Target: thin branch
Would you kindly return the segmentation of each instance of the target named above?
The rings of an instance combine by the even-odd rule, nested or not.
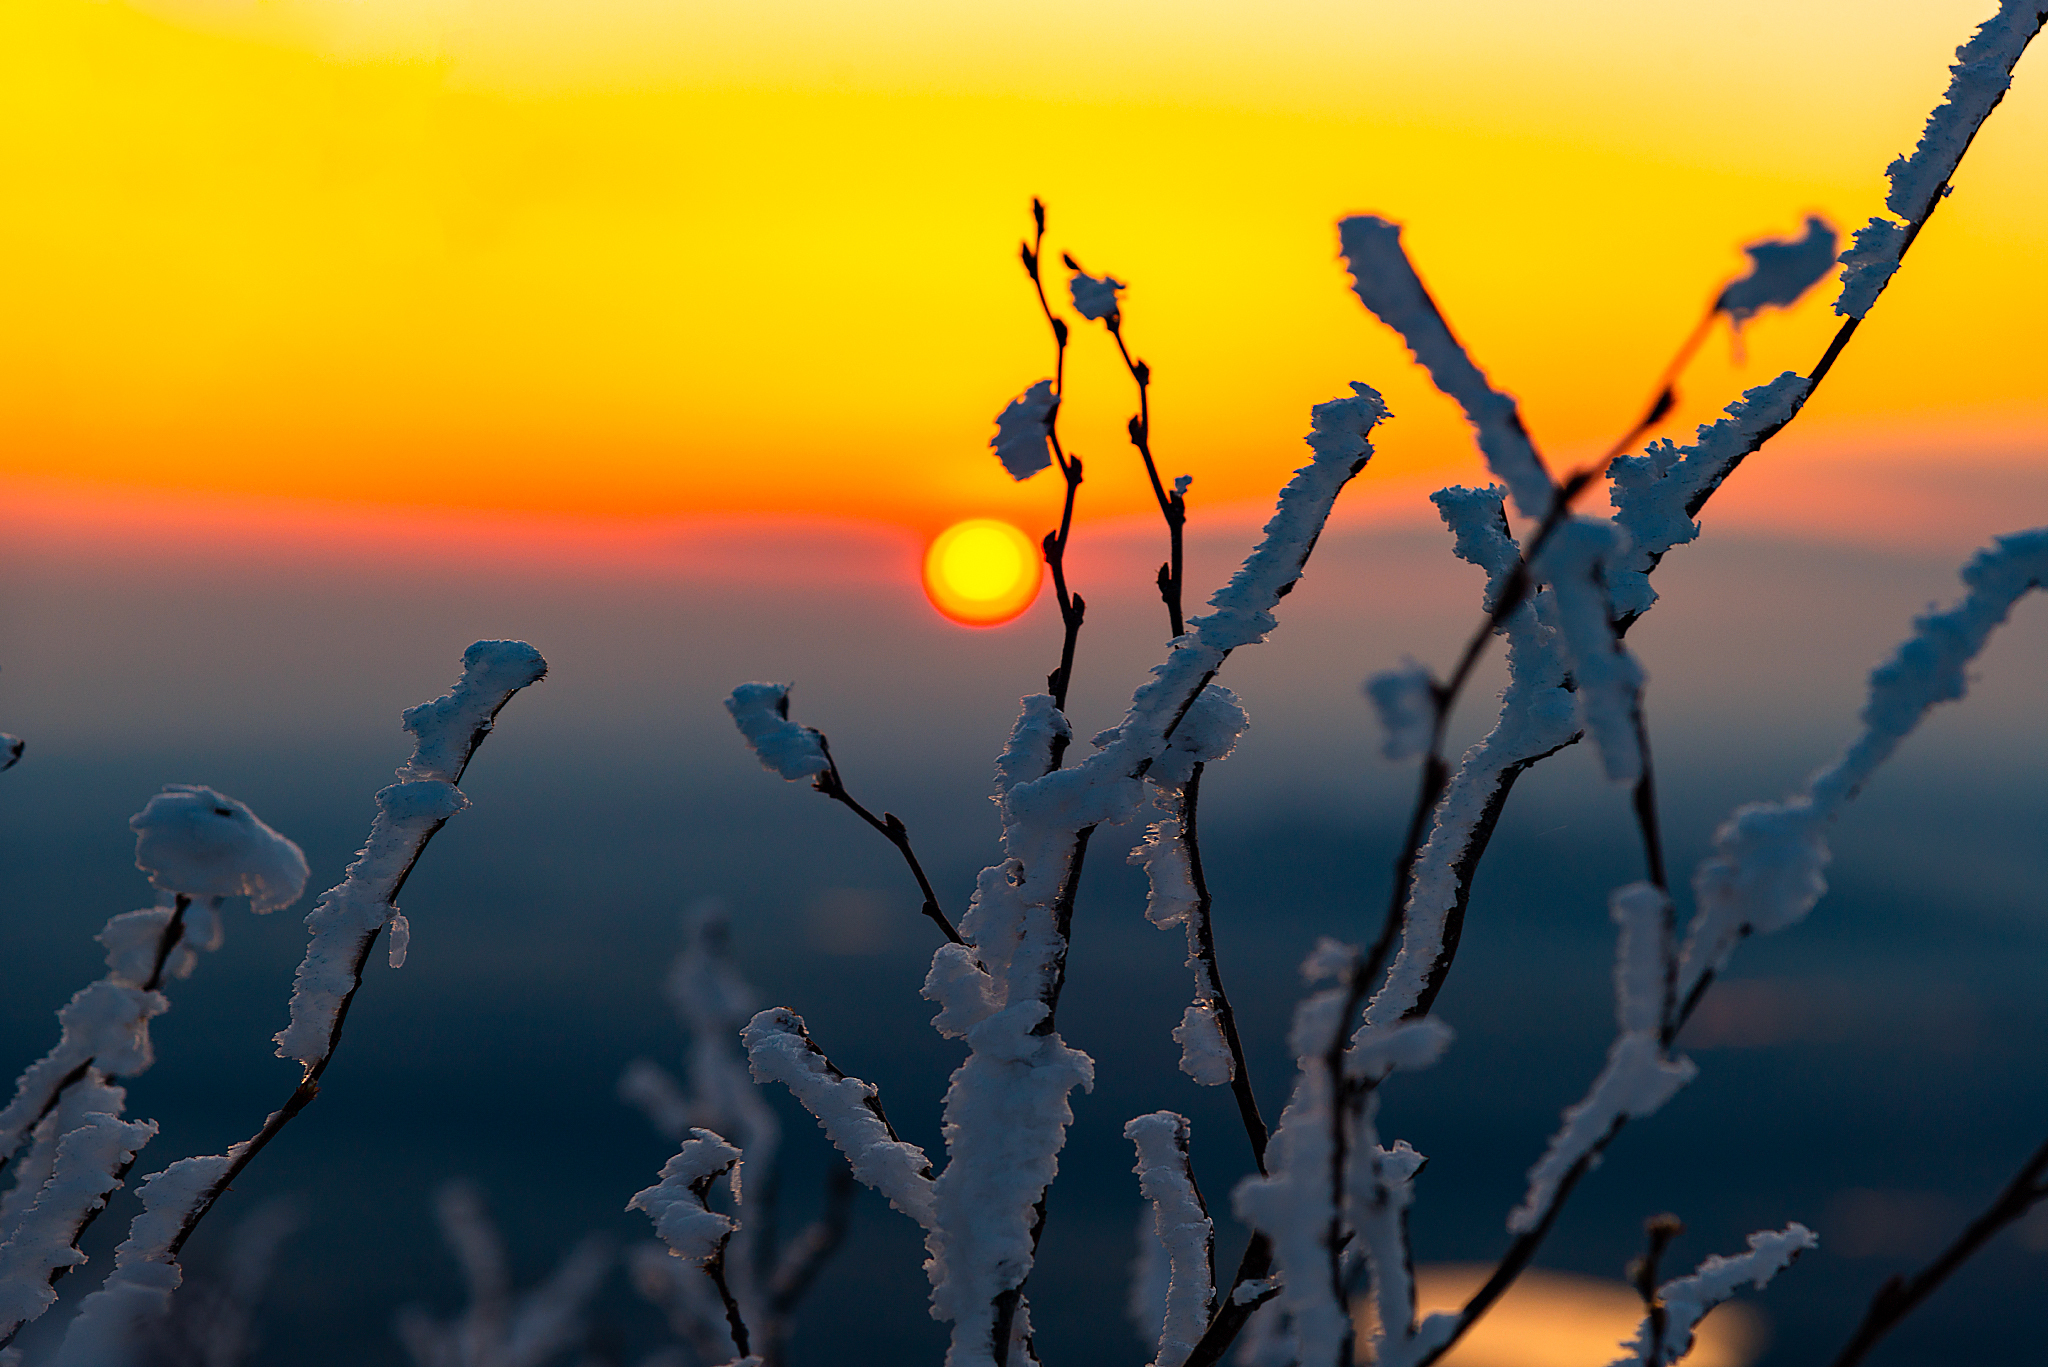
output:
[[[1206,765],[1197,761],[1192,767],[1190,777],[1183,789],[1179,813],[1182,842],[1187,853],[1190,877],[1197,899],[1191,923],[1195,951],[1213,995],[1210,1002],[1232,1061],[1231,1088],[1259,1173],[1266,1173],[1265,1158],[1269,1132],[1260,1112],[1230,1000],[1222,982],[1212,923],[1212,896],[1206,881],[1200,850],[1197,823],[1200,785]]]
[[[744,1359],[750,1355],[750,1339],[749,1332],[740,1308],[729,1286],[725,1271],[725,1249],[722,1243],[717,1252],[703,1263],[704,1269],[717,1290],[721,1299],[732,1340],[740,1358]]]
[[[1644,851],[1647,881],[1667,892],[1669,887],[1665,863],[1648,730],[1641,693],[1638,689],[1633,712],[1634,729],[1641,760],[1641,771],[1632,791],[1632,808],[1636,818]]]
[[[389,921],[360,937],[351,963],[350,984],[341,997],[320,1056],[305,1066],[301,1079],[282,1107],[269,1115],[253,1137],[230,1148],[228,1166],[189,1211],[165,1251],[174,1260],[199,1225],[240,1174],[282,1129],[319,1095],[319,1081],[334,1056],[370,954]],[[492,728],[499,713],[526,683],[509,689],[469,737],[448,781],[451,787],[459,783],[475,753]],[[405,864],[381,899],[395,911],[396,901],[427,846],[447,822],[443,817],[421,830]],[[466,656],[464,680],[469,676]]]
[[[1651,400],[1643,415],[1629,431],[1612,445],[1598,462],[1603,468],[1617,457],[1625,453],[1667,416],[1676,403],[1678,379],[1710,332],[1713,324],[1720,312],[1719,301],[1723,293],[1718,291],[1707,311],[1679,348],[1658,381]]]
[[[1183,634],[1182,596],[1184,579],[1183,531],[1186,514],[1184,495],[1178,488],[1169,494],[1160,477],[1150,443],[1149,385],[1151,374],[1148,363],[1134,359],[1121,334],[1121,313],[1112,311],[1104,321],[1137,388],[1141,412],[1130,420],[1127,428],[1132,445],[1139,451],[1154,495],[1168,529],[1170,545],[1169,560],[1159,568],[1157,584],[1169,616],[1172,637]]]
[[[160,934],[154,956],[152,970],[141,990],[154,991],[161,986],[168,960],[183,937],[186,913],[192,900],[189,894],[176,894],[173,911]]]
[[[2048,1172],[2048,1142],[2041,1145],[1990,1205],[1931,1263],[1910,1277],[1893,1276],[1880,1286],[1851,1339],[1834,1359],[1831,1367],[1855,1367],[1886,1334],[1930,1296],[1955,1271],[1999,1231],[2022,1218],[2034,1205],[2048,1199],[2048,1187],[2042,1180]]]
[[[916,881],[923,898],[922,913],[934,922],[951,943],[962,944],[966,943],[941,909],[935,892],[914,851],[905,825],[896,815],[886,812],[878,817],[848,793],[826,738],[820,732],[818,742],[826,757],[828,767],[814,777],[813,786],[817,791],[847,807],[896,847]]]
[[[1240,1298],[1240,1291],[1249,1284],[1265,1280],[1271,1271],[1272,1248],[1269,1236],[1254,1231],[1242,1256],[1229,1291],[1222,1295],[1203,1335],[1181,1367],[1216,1367],[1254,1312],[1277,1292],[1278,1287],[1269,1287],[1259,1294]]]
[[[1085,600],[1068,587],[1065,572],[1065,554],[1069,540],[1077,491],[1084,478],[1080,455],[1066,453],[1058,433],[1058,420],[1064,398],[1064,360],[1070,334],[1067,323],[1054,313],[1042,284],[1041,267],[1046,214],[1043,202],[1034,196],[1032,206],[1035,231],[1032,243],[1020,246],[1020,255],[1056,345],[1054,403],[1047,421],[1047,436],[1065,483],[1061,521],[1057,533],[1048,533],[1042,544],[1044,557],[1052,576],[1063,625],[1063,642],[1059,667],[1048,676],[1047,687],[1057,709],[1064,713],[1071,682],[1078,637],[1085,615]],[[1064,736],[1053,741],[1051,768],[1060,768],[1068,741]]]
[[[1646,1249],[1642,1257],[1632,1261],[1628,1269],[1630,1279],[1643,1303],[1650,1330],[1648,1351],[1642,1360],[1647,1367],[1662,1367],[1664,1342],[1668,1325],[1668,1310],[1659,1293],[1658,1264],[1670,1244],[1685,1228],[1676,1216],[1667,1213],[1652,1217],[1645,1223]]]

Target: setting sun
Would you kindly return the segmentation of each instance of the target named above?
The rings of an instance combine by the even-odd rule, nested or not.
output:
[[[1016,526],[996,519],[978,518],[957,523],[940,533],[931,543],[924,560],[924,585],[931,602],[949,619],[971,625],[995,625],[1015,618],[1034,602],[1043,579],[1039,548]]]

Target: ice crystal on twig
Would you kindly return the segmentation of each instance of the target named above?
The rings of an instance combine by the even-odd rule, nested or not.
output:
[[[756,682],[738,685],[724,704],[762,766],[792,782],[825,772],[831,766],[818,731],[788,720],[788,694],[792,685]]]
[[[1059,402],[1050,379],[1042,379],[1033,384],[1007,405],[997,418],[997,432],[988,443],[1013,479],[1021,482],[1051,465],[1051,425]]]
[[[1737,330],[1764,307],[1788,308],[1826,275],[1835,264],[1838,237],[1832,225],[1819,216],[1808,216],[1803,236],[1795,239],[1767,239],[1743,247],[1752,262],[1748,273],[1727,285],[1716,300],[1716,308],[1726,313]]]

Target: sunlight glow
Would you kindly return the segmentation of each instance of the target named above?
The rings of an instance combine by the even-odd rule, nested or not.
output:
[[[1442,1361],[1444,1367],[1571,1367],[1613,1361],[1622,1341],[1633,1336],[1641,1320],[1642,1306],[1634,1290],[1622,1282],[1532,1269],[1524,1273],[1495,1306]],[[1714,1310],[1699,1326],[1694,1347],[1686,1359],[1690,1367],[1746,1367],[1760,1352],[1764,1337],[1757,1315],[1747,1304],[1731,1303]],[[1485,1282],[1492,1268],[1473,1265],[1422,1266],[1416,1270],[1418,1315],[1456,1310]],[[1369,1298],[1361,1305],[1360,1332],[1370,1333],[1373,1325]]]
[[[1021,614],[1037,597],[1043,577],[1038,547],[1016,526],[996,519],[978,518],[957,523],[939,534],[931,543],[924,560],[924,585],[934,607],[952,620],[970,625],[986,626],[1008,621]]]
[[[1151,0],[941,6],[934,0],[700,0],[16,0],[0,7],[0,120],[11,132],[0,254],[14,263],[0,343],[0,479],[59,477],[101,487],[612,518],[796,515],[879,521],[921,538],[972,512],[1034,526],[1059,513],[1058,481],[1013,481],[985,447],[1004,400],[1052,370],[1051,340],[1016,255],[1034,193],[1051,209],[1046,246],[1129,280],[1123,335],[1152,369],[1153,442],[1165,477],[1194,476],[1194,517],[1266,506],[1300,460],[1310,406],[1366,380],[1397,414],[1358,493],[1484,478],[1462,418],[1348,291],[1333,228],[1341,214],[1373,211],[1401,221],[1429,288],[1556,464],[1603,450],[1641,409],[1660,368],[1755,237],[1792,233],[1814,211],[1851,230],[1882,205],[1885,165],[1913,144],[1986,0],[1738,0],[1689,8],[1597,0],[1556,11],[1489,0],[1362,8],[1315,0],[1186,9]],[[2030,457],[2048,432],[2048,379],[2026,329],[2048,306],[2048,73],[2032,55],[1901,274],[1796,432],[1799,451]],[[1080,520],[1150,514],[1153,495],[1124,433],[1135,397],[1111,338],[1092,324],[1068,348],[1062,438],[1090,458]],[[1719,332],[1688,370],[1665,434],[1683,437],[1746,388],[1819,357],[1836,325],[1822,292],[1749,328],[1741,361]],[[1050,303],[1067,314],[1064,271],[1051,270]]]

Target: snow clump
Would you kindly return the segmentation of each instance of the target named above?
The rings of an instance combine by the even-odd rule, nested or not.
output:
[[[300,846],[265,824],[244,804],[202,785],[167,785],[128,823],[137,834],[136,864],[159,890],[197,898],[248,895],[254,911],[264,914],[288,906],[300,897],[310,872]]]

